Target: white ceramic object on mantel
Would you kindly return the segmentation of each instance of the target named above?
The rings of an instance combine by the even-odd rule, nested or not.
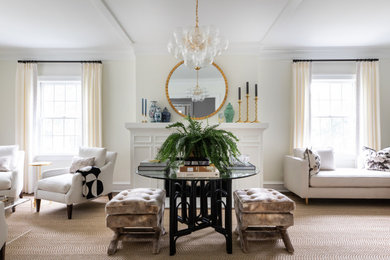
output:
[[[130,132],[130,184],[132,188],[144,187],[155,188],[164,188],[163,180],[159,180],[143,177],[136,174],[137,168],[140,162],[146,159],[153,159],[156,155],[159,148],[165,140],[174,130],[164,128],[170,123],[126,123],[125,126]],[[259,187],[263,187],[263,131],[268,128],[268,123],[221,123],[220,128],[230,131],[236,135],[239,139],[238,146],[241,153],[249,156],[250,162],[256,166],[260,173],[252,177],[234,180],[232,183],[233,190],[246,188]]]

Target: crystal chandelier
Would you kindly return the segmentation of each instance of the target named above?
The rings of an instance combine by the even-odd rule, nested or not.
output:
[[[177,59],[184,60],[184,64],[188,67],[196,69],[202,68],[213,63],[214,58],[227,49],[228,45],[228,41],[219,35],[219,30],[212,26],[199,26],[198,11],[198,0],[196,0],[196,23],[195,27],[182,28],[178,28],[174,31],[173,36],[168,44],[168,51]]]
[[[196,83],[195,87],[192,87],[189,91],[189,97],[191,98],[192,102],[202,102],[206,98],[207,94],[205,89],[199,87],[199,69],[200,68],[196,69]]]

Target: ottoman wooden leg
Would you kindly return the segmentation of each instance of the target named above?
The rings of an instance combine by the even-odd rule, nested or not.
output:
[[[156,228],[155,231],[155,233],[153,241],[153,254],[158,254],[160,251],[160,243],[161,233],[162,233],[160,228]]]
[[[115,228],[111,228],[114,232],[115,233],[109,245],[107,253],[108,255],[112,255],[116,253],[117,249],[118,242],[120,237],[120,233],[119,229]]]
[[[292,245],[291,241],[287,232],[287,228],[285,227],[278,227],[279,230],[283,241],[285,245],[288,252],[293,253],[294,251],[294,249]]]

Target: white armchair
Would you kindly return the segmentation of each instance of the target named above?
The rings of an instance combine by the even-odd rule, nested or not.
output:
[[[0,146],[0,156],[5,156],[10,157],[11,161],[10,165],[11,171],[7,172],[0,172],[0,195],[5,195],[9,197],[17,198],[18,196],[22,197],[22,193],[24,174],[24,151],[18,151],[18,145],[13,145],[11,146]]]
[[[5,221],[5,216],[4,203],[0,201],[0,245],[1,249],[0,254],[0,260],[4,260],[5,258],[5,245],[7,237],[8,231],[7,225]]]
[[[80,173],[75,173],[73,174],[69,172],[69,168],[64,168],[60,169],[55,169],[44,171],[42,174],[42,179],[37,183],[35,191],[36,211],[39,212],[41,199],[49,200],[61,203],[65,203],[67,207],[68,220],[72,218],[72,214],[73,204],[89,201],[89,200],[82,196],[82,182],[83,178]],[[103,183],[104,191],[99,196],[107,195],[110,200],[112,197],[113,174],[117,153],[115,152],[107,152],[104,165],[100,168],[101,172],[97,178]],[[78,155],[82,156],[81,151]]]

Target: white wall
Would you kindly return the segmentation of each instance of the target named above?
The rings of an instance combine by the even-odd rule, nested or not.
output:
[[[165,81],[171,69],[178,62],[169,55],[138,55],[135,61],[103,61],[103,142],[106,147],[119,153],[114,176],[114,183],[129,183],[130,178],[129,151],[129,133],[124,126],[124,122],[140,121],[141,97],[145,97],[149,100],[157,100],[162,107],[166,106],[172,113],[173,120],[183,120],[169,106],[165,96]],[[225,109],[227,103],[231,102],[236,112],[235,121],[238,117],[237,96],[237,87],[241,86],[243,92],[246,80],[251,83],[251,93],[253,97],[253,83],[257,82],[259,86],[259,121],[270,123],[270,127],[265,131],[264,140],[265,149],[264,172],[264,179],[266,183],[278,183],[282,181],[282,168],[283,156],[289,152],[291,115],[291,60],[261,60],[258,56],[244,55],[227,55],[218,58],[216,62],[222,69],[226,75],[229,86],[228,100],[222,110]],[[16,66],[16,61],[0,61],[0,120],[1,124],[0,135],[0,144],[14,144],[15,107],[14,103],[15,97],[14,90]],[[388,100],[390,96],[390,59],[382,59],[380,63],[382,147],[390,147],[390,118],[387,114],[390,109],[390,104]],[[40,72],[54,73],[57,69],[41,67]],[[254,118],[253,103],[250,107],[250,120]],[[217,115],[207,120],[211,123],[217,122]],[[244,108],[242,116],[246,113]]]
[[[0,61],[0,125],[1,123],[0,132],[0,145],[13,144],[15,143],[15,89],[16,69],[17,61]]]

